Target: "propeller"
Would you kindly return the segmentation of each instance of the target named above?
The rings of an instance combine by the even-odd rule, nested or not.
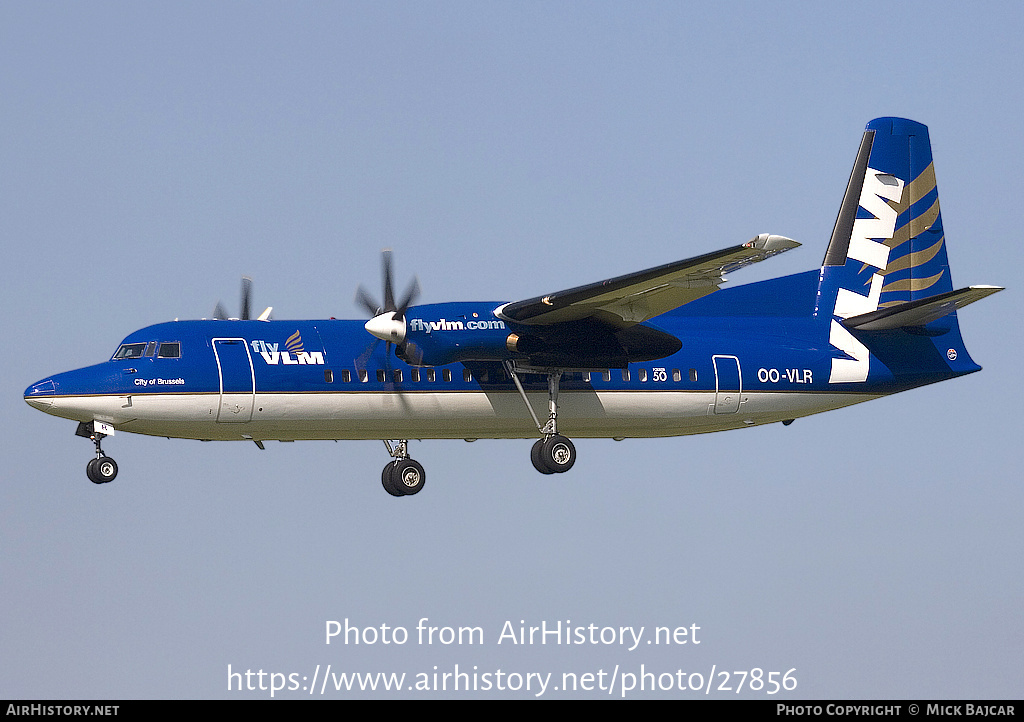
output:
[[[382,253],[383,297],[383,304],[378,304],[368,292],[361,286],[357,289],[356,302],[369,312],[371,318],[365,325],[366,330],[374,336],[389,343],[403,344],[406,333],[406,311],[419,295],[419,284],[414,276],[399,303],[395,303],[392,261],[392,252],[386,248]]]
[[[252,278],[243,276],[241,283],[241,311],[240,320],[249,320],[251,316]],[[213,312],[213,318],[220,320],[229,320],[230,318],[226,309],[222,302],[218,301]],[[268,307],[258,318],[258,320],[269,320],[272,307]]]
[[[366,310],[371,317],[364,326],[369,333],[375,337],[356,361],[357,368],[365,369],[366,363],[375,351],[380,341],[385,341],[384,371],[389,381],[393,383],[400,403],[408,410],[408,402],[401,390],[400,384],[395,380],[395,373],[391,365],[392,345],[397,346],[398,355],[401,355],[405,347],[406,325],[405,313],[419,295],[420,291],[418,282],[414,276],[400,300],[396,303],[394,289],[392,253],[388,248],[382,252],[383,304],[378,303],[361,285],[357,290],[355,301]]]

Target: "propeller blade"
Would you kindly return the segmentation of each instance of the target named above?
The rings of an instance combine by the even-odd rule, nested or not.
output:
[[[218,301],[213,312],[213,318],[220,320],[249,320],[253,318],[252,309],[252,281],[251,277],[243,276],[241,282],[241,288],[240,292],[241,300],[240,314],[238,318],[232,317],[222,302]],[[270,319],[272,307],[267,307],[257,319],[265,321]]]
[[[397,307],[394,300],[393,287],[392,253],[389,249],[385,249],[382,253],[382,264],[384,295],[384,311],[396,311]]]
[[[367,310],[371,317],[379,315],[383,310],[364,288],[361,285],[357,290],[355,301]]]
[[[243,275],[241,287],[241,320],[249,320],[251,315],[251,295],[252,281],[250,277],[244,277]]]
[[[393,366],[392,359],[392,353],[397,359],[397,347],[390,341],[386,341],[384,354],[385,356],[384,360],[386,379],[397,397],[400,405],[406,414],[410,411],[409,402],[405,395],[403,388],[404,383],[397,378],[403,373],[400,371],[396,372]]]
[[[365,325],[367,331],[378,338],[387,342],[400,344],[404,342],[406,330],[405,315],[407,310],[420,294],[419,281],[414,277],[405,291],[400,303],[396,304],[393,274],[393,255],[391,249],[383,249],[382,254],[382,273],[384,300],[383,307],[360,285],[357,289],[355,301],[368,312],[370,319]]]
[[[395,315],[395,320],[400,320],[404,319],[405,312],[414,301],[418,298],[420,290],[418,280],[414,277],[401,302],[398,306]]]
[[[355,368],[360,372],[366,372],[367,368],[367,364],[380,342],[380,339],[376,339],[366,346],[361,354],[354,361]]]

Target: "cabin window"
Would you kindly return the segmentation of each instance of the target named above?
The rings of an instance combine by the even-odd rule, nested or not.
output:
[[[403,380],[403,375],[402,370],[398,369],[394,369],[392,375],[394,383],[401,383]]]
[[[158,358],[180,358],[181,354],[181,346],[180,342],[164,342],[159,345],[157,353]]]
[[[489,373],[486,369],[479,374],[479,379],[480,381],[485,383],[489,381]]]
[[[630,372],[628,368],[626,369],[622,369],[622,379],[625,383],[626,382],[630,381]]]
[[[382,369],[378,369],[376,372],[376,377],[378,382],[382,383],[386,381],[385,371]]]
[[[610,382],[611,380],[611,371],[609,370],[604,370],[602,374],[602,377],[605,382]]]
[[[452,374],[450,369],[444,369],[442,372],[442,377],[444,382],[451,382],[452,378]]]
[[[427,381],[433,383],[436,378],[435,370],[431,368],[427,370]]]
[[[414,382],[420,382],[420,374],[419,369],[413,368],[410,372],[411,376],[411,380]]]
[[[325,369],[324,373],[325,383],[333,383],[333,371],[329,369]]]
[[[695,383],[697,380],[697,370],[692,368],[690,369],[689,370],[689,375],[690,381]]]
[[[364,383],[368,382],[368,373],[364,368],[358,371],[359,380]]]
[[[351,382],[351,372],[347,369],[342,369],[342,380],[345,384]]]
[[[468,369],[464,369],[463,373],[463,377],[465,382],[469,382],[472,381],[472,372]]]
[[[680,382],[681,380],[681,373],[679,369],[673,369],[672,375],[673,377],[673,381],[676,382]]]
[[[146,343],[136,343],[134,344],[122,344],[113,357],[115,360],[126,359],[136,359],[142,357],[146,347]]]
[[[646,382],[648,377],[647,370],[645,369],[640,369],[639,372],[639,380],[642,382]]]

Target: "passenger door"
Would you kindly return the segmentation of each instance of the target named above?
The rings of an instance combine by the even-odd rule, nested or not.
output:
[[[251,420],[253,411],[255,394],[255,384],[253,366],[247,342],[240,338],[216,338],[212,340],[217,363],[220,382],[220,398],[217,421],[224,423],[243,423]]]
[[[740,367],[739,358],[729,355],[713,355],[716,383],[716,392],[714,413],[721,414],[736,413],[739,408],[741,392],[742,392]]]

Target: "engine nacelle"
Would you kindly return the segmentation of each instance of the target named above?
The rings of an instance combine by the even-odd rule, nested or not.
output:
[[[499,303],[455,303],[417,306],[409,309],[406,318],[404,342],[396,348],[396,353],[408,363],[415,366],[437,366],[466,361],[498,361],[516,357],[506,346],[506,339],[510,332],[505,322],[496,318],[492,311]]]
[[[663,358],[678,351],[683,344],[675,337],[642,323],[619,330],[591,319],[549,326],[526,326],[507,322],[494,317],[493,310],[500,304],[480,303],[422,305],[409,309],[406,315],[404,341],[396,349],[397,355],[412,366],[437,366],[460,362],[492,362],[516,359],[538,367],[571,368],[623,368],[629,363]]]

